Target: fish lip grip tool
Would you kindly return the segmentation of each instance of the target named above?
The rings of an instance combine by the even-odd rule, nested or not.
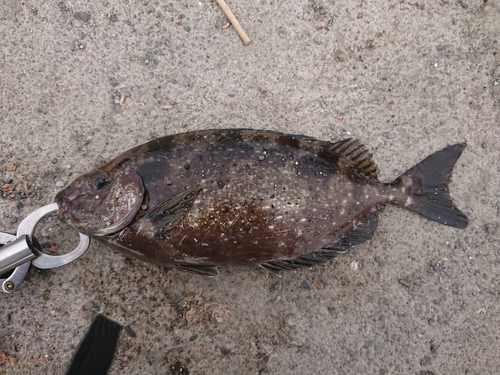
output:
[[[89,237],[79,232],[80,242],[76,248],[70,252],[63,255],[53,256],[46,254],[41,251],[41,246],[33,235],[36,226],[42,218],[51,213],[59,210],[57,203],[52,203],[36,210],[30,214],[22,221],[18,227],[16,235],[0,232],[0,271],[0,275],[4,274],[9,271],[13,270],[9,276],[5,278],[0,278],[0,284],[3,292],[10,294],[16,290],[24,279],[31,264],[41,269],[47,269],[59,267],[69,263],[80,257],[88,248],[90,241]]]

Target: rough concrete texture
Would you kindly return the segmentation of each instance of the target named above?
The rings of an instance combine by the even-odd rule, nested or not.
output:
[[[446,227],[394,206],[385,210],[374,238],[326,265],[277,277],[257,268],[224,269],[219,277],[207,278],[133,261],[94,242],[82,259],[53,271],[33,268],[16,294],[0,296],[0,352],[18,359],[18,365],[0,365],[7,374],[63,374],[94,317],[100,313],[128,327],[122,333],[110,374],[483,374],[499,373],[500,301],[500,149],[500,6],[497,0],[403,0],[227,1],[253,42],[245,47],[214,0],[176,2],[120,0],[92,1],[0,0],[0,173],[3,190],[0,202],[0,230],[14,233],[20,220],[35,209],[52,201],[57,191],[80,175],[129,148],[161,135],[207,128],[262,128],[332,140],[355,136],[372,151],[382,181],[390,181],[423,158],[446,145],[465,141],[469,145],[456,166],[450,191],[456,203],[471,219],[466,231]],[[38,233],[39,240],[54,243],[61,249],[77,235],[53,218]]]

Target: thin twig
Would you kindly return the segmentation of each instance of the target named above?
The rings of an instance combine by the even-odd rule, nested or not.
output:
[[[250,39],[228,6],[224,0],[216,0],[219,5],[233,26],[244,43],[246,45],[250,44],[251,40]]]

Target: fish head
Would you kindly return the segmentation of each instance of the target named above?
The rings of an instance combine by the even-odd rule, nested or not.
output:
[[[90,173],[81,176],[74,181],[66,188],[57,194],[55,200],[59,207],[59,219],[70,224],[81,232],[90,236],[103,236],[121,231],[131,222],[140,210],[144,197],[145,188],[141,176],[132,170],[125,171],[121,170],[109,171],[98,169]]]

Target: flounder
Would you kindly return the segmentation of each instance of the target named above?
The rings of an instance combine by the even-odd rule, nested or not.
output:
[[[466,144],[455,144],[433,154],[390,183],[381,183],[377,177],[377,170],[367,150],[356,140],[348,139],[333,143],[299,135],[288,135],[276,132],[241,129],[197,131],[163,137],[126,151],[113,160],[91,172],[80,177],[56,196],[60,219],[69,223],[81,232],[129,255],[160,266],[172,266],[208,275],[216,274],[220,265],[259,265],[272,271],[291,270],[322,263],[371,238],[377,226],[378,216],[386,204],[394,204],[449,226],[465,228],[468,223],[466,216],[453,205],[448,189],[452,168],[464,149]]]

